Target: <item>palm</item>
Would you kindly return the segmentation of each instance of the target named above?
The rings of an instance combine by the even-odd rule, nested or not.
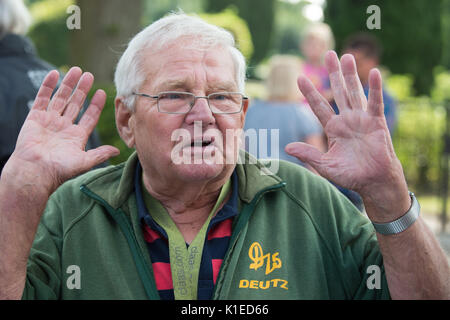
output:
[[[54,97],[50,100],[51,93],[56,85],[57,76],[51,73],[46,77],[36,98],[35,103],[23,125],[12,158],[32,167],[39,168],[41,177],[55,187],[71,177],[81,173],[102,162],[117,153],[117,149],[109,146],[103,146],[93,150],[85,151],[85,146],[89,136],[95,126],[105,101],[105,93],[98,91],[94,96],[91,104],[78,124],[73,123],[92,84],[93,79],[91,74],[80,78],[82,70],[72,69],[66,76]],[[78,82],[77,90],[72,90]]]
[[[325,129],[325,132],[329,140],[329,151],[322,156],[322,164],[326,170],[326,175],[338,184],[345,186],[350,189],[358,190],[362,187],[361,183],[372,181],[378,177],[386,170],[386,166],[390,161],[391,155],[390,148],[385,143],[389,138],[387,130],[384,127],[384,119],[369,116],[365,111],[356,112],[351,113],[345,112],[330,119]]]
[[[370,80],[372,84],[368,101],[365,97],[354,66],[354,59],[344,56],[341,61],[342,71],[340,69],[340,63],[334,55],[327,54],[327,67],[330,73],[330,80],[335,98],[341,113],[336,115],[326,101],[306,78],[299,78],[299,86],[314,111],[323,125],[325,133],[328,138],[328,149],[327,153],[322,153],[313,147],[302,143],[293,143],[287,146],[287,152],[310,164],[319,174],[341,186],[352,190],[361,191],[368,185],[379,184],[381,185],[390,178],[392,171],[398,169],[398,160],[395,155],[383,112],[381,78],[377,72],[372,72]]]
[[[76,169],[83,165],[86,154],[83,149],[88,136],[87,132],[82,128],[72,124],[69,119],[62,117],[55,113],[37,110],[31,112],[23,126],[16,145],[16,155],[24,160],[36,163],[41,163],[53,171],[58,171],[57,175],[70,176],[77,174]]]

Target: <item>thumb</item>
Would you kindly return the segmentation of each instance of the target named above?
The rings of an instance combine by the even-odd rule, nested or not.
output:
[[[299,159],[299,160],[308,164],[316,170],[321,175],[321,158],[323,154],[315,147],[309,144],[301,142],[295,142],[293,143],[289,143],[285,148],[286,153]]]
[[[88,170],[93,167],[101,163],[106,161],[112,157],[116,156],[120,154],[120,151],[116,148],[112,146],[108,145],[105,145],[89,150],[86,152],[87,156],[87,162]]]

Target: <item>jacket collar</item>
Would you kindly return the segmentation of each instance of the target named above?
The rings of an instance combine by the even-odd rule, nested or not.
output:
[[[269,170],[266,165],[264,165],[262,161],[258,160],[244,150],[240,150],[238,163],[235,169],[237,173],[239,181],[239,195],[241,200],[248,203],[261,191],[279,184],[283,182],[281,178]]]
[[[136,168],[138,161],[137,153],[135,151],[126,162],[114,167],[110,167],[100,171],[100,174],[92,174],[89,179],[85,181],[84,185],[115,209],[121,207],[128,199],[130,194],[134,192],[134,177]],[[243,201],[249,203],[260,192],[266,189],[282,183],[282,179],[273,173],[261,162],[243,150],[240,150],[239,159],[235,169],[238,177],[238,184],[239,198]]]

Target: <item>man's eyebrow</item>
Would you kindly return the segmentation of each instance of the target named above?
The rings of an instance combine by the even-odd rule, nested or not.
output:
[[[235,82],[231,81],[227,81],[225,82],[220,82],[209,84],[208,87],[209,91],[213,92],[226,91],[232,92],[233,91],[237,91],[237,86]]]
[[[162,89],[165,91],[169,91],[175,89],[183,88],[187,89],[189,86],[189,81],[185,79],[169,79],[169,80],[162,82],[159,84],[157,86],[158,89]]]
[[[170,79],[160,83],[156,87],[156,91],[169,91],[177,89],[183,89],[189,91],[192,87],[192,82],[187,79]],[[214,82],[208,84],[208,91],[210,92],[237,91],[237,86],[235,82],[231,81],[227,81],[223,82]]]

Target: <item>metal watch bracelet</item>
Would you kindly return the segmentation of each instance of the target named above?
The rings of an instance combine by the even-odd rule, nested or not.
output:
[[[402,232],[408,228],[416,221],[419,216],[420,210],[420,206],[413,192],[409,192],[412,202],[412,204],[410,208],[403,216],[398,219],[391,222],[385,223],[378,223],[372,222],[376,231],[377,232],[384,235],[390,235],[397,234]]]

